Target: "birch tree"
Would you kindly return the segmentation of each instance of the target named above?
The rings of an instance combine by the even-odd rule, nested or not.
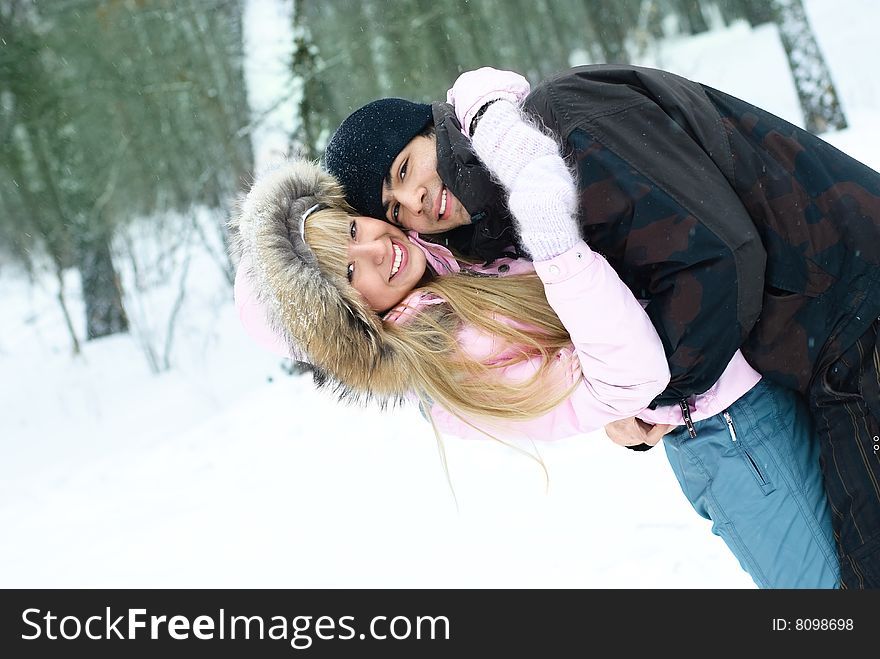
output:
[[[806,130],[815,133],[821,133],[831,130],[840,130],[848,126],[828,67],[809,22],[802,0],[773,0],[781,40],[787,55],[795,86],[800,102]]]

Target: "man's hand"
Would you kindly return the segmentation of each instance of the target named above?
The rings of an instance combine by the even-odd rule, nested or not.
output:
[[[631,417],[610,423],[605,426],[606,435],[616,444],[623,446],[635,446],[640,444],[655,445],[661,440],[663,436],[672,430],[676,426],[664,424],[651,425],[635,417]]]

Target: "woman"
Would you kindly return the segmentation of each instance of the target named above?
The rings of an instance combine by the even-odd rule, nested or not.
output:
[[[264,343],[314,365],[321,381],[335,385],[343,394],[389,401],[418,397],[437,431],[469,437],[552,439],[586,433],[618,419],[636,416],[652,424],[677,423],[670,411],[645,409],[668,382],[669,371],[661,342],[642,307],[601,256],[580,239],[577,227],[575,185],[554,141],[530,125],[506,120],[503,113],[487,113],[474,137],[474,150],[504,187],[520,239],[534,259],[534,266],[522,261],[494,262],[494,273],[456,260],[450,252],[382,221],[354,215],[345,204],[338,183],[311,163],[294,163],[255,183],[234,223],[240,260],[235,297],[248,330]],[[699,513],[715,521],[713,532],[721,536],[759,587],[836,587],[839,574],[814,439],[807,418],[793,395],[766,383],[737,355],[716,385],[698,399],[688,418],[700,431],[700,442],[686,442],[689,428],[674,430],[666,451],[687,496]]]

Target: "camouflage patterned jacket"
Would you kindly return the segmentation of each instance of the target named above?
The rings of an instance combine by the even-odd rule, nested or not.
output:
[[[583,234],[593,249],[603,253],[637,297],[650,300],[647,310],[666,348],[672,379],[655,404],[675,404],[712,386],[739,347],[755,369],[776,382],[805,392],[815,374],[854,342],[880,314],[880,175],[810,133],[738,99],[670,73],[632,66],[596,65],[572,68],[537,85],[523,106],[561,138],[568,161],[577,171],[581,199],[579,219]],[[453,115],[435,103],[439,175],[473,214],[467,198],[485,198],[492,185],[474,164]],[[508,213],[495,207],[477,207],[473,225],[449,233],[448,244],[462,253],[488,260],[497,257],[514,237]]]

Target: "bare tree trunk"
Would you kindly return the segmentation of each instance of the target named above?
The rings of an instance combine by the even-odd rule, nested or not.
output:
[[[780,36],[789,61],[805,121],[805,129],[816,134],[846,128],[847,124],[827,65],[816,40],[801,0],[774,0]]]
[[[701,4],[700,0],[677,0],[676,5],[682,21],[687,26],[689,34],[697,34],[708,30],[708,25],[702,12]]]
[[[394,86],[389,73],[394,55],[394,47],[389,41],[385,28],[371,31],[368,37],[375,75],[375,87],[382,94],[388,94]],[[371,0],[360,3],[360,10],[363,14],[366,26],[385,26],[381,13],[388,11],[387,7],[378,6]]]
[[[183,305],[185,298],[188,273],[191,257],[191,253],[188,247],[180,276],[177,295],[168,319],[162,362],[163,369],[168,371],[171,367],[171,353],[177,322],[178,315]]]
[[[120,282],[113,263],[108,236],[99,228],[83,226],[79,232],[79,246],[77,260],[82,282],[82,291],[86,309],[87,333],[88,340],[128,331],[129,327],[127,316],[123,305]]]
[[[69,332],[72,342],[72,351],[73,355],[79,355],[81,351],[80,343],[73,325],[66,303],[64,282],[63,279],[63,269],[60,262],[55,261],[55,272],[58,283],[58,291],[57,298],[62,311],[66,326]]]
[[[625,45],[627,28],[621,8],[616,3],[608,5],[590,2],[586,6],[590,22],[594,29],[594,33],[604,54],[604,62],[609,63],[627,63],[629,58]]]
[[[317,48],[313,42],[305,17],[306,13],[305,0],[294,0],[292,10],[292,19],[293,47],[291,55],[290,70],[294,85],[299,85],[299,93],[294,97],[295,101],[294,133],[290,137],[293,152],[302,157],[313,160],[319,155],[320,125],[313,108],[315,100],[310,93],[314,87],[313,83],[317,76]]]
[[[727,4],[731,5],[733,11],[739,11],[746,19],[750,25],[755,26],[766,23],[775,21],[773,3],[766,0],[728,0]]]
[[[81,215],[68,218],[46,152],[45,136],[39,133],[32,142],[33,151],[48,192],[49,197],[60,221],[68,221],[77,226],[76,260],[81,276],[82,294],[86,309],[87,340],[128,331],[128,322],[122,301],[121,286],[113,264],[109,244],[109,234],[111,230],[100,217],[86,218]]]

